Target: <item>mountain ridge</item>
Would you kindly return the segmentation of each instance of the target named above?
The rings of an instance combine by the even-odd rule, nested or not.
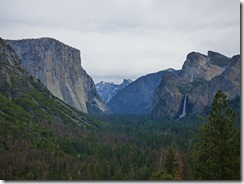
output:
[[[55,96],[62,100],[66,103],[86,113],[98,113],[107,114],[111,112],[118,114],[150,114],[154,118],[158,118],[168,116],[172,118],[177,118],[181,113],[184,99],[187,94],[187,111],[196,114],[202,112],[204,108],[208,106],[214,93],[219,87],[227,92],[231,98],[238,93],[236,88],[240,88],[239,83],[237,67],[232,72],[231,68],[234,58],[229,58],[217,52],[212,51],[208,51],[206,55],[198,52],[192,52],[188,53],[180,71],[171,68],[154,73],[145,75],[140,77],[132,82],[125,79],[120,85],[111,83],[101,82],[95,85],[92,79],[82,67],[81,64],[80,51],[52,38],[45,37],[37,39],[26,39],[15,41],[6,39],[6,43],[12,47],[21,60],[20,64],[36,78],[42,82],[51,92]],[[237,80],[232,79],[234,75]]]
[[[106,104],[110,102],[113,97],[121,90],[125,87],[129,85],[132,81],[133,80],[127,79],[123,79],[122,83],[118,84],[114,84],[113,82],[108,82],[102,81],[98,83],[95,85],[99,95],[100,95],[102,99]]]
[[[108,105],[113,113],[118,114],[149,114],[151,109],[151,103],[155,87],[159,84],[163,74],[163,71],[148,74],[140,77],[118,92],[112,99],[108,104]]]
[[[151,114],[152,117],[158,119],[168,116],[177,119],[182,112],[183,100],[186,94],[188,100],[187,105],[187,109],[188,113],[193,114],[201,114],[208,107],[209,107],[213,97],[217,90],[221,89],[228,94],[228,90],[230,90],[230,87],[226,88],[226,86],[232,85],[232,96],[226,95],[231,98],[235,96],[241,94],[237,91],[240,89],[240,68],[236,67],[233,70],[231,75],[229,75],[228,79],[224,80],[224,74],[229,72],[228,71],[233,64],[233,60],[236,60],[236,63],[240,63],[240,55],[237,55],[231,58],[228,58],[216,52],[208,51],[208,55],[204,55],[196,52],[192,52],[187,55],[186,60],[183,64],[182,68],[178,74],[169,74],[165,75],[160,84],[156,89],[154,98],[153,103],[153,108]],[[234,85],[231,81],[233,77],[236,78]]]

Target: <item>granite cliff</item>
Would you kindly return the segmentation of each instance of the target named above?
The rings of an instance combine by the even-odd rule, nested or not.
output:
[[[203,112],[206,108],[210,106],[213,97],[217,90],[223,90],[227,95],[230,100],[236,96],[240,95],[240,56],[238,55],[231,58],[226,57],[218,53],[209,50],[208,55],[204,55],[199,53],[193,52],[187,55],[186,61],[185,61],[181,70],[177,72],[171,73],[167,72],[162,79],[158,87],[156,88],[153,103],[152,113],[151,114],[153,118],[162,118],[166,116],[177,119],[183,111],[183,105],[185,99],[186,109],[187,113],[195,114],[199,114]]]
[[[220,90],[224,91],[227,96],[229,100],[233,99],[237,96],[240,96],[240,75],[241,77],[240,70],[240,55],[237,55],[232,57],[227,67],[226,68],[220,75],[216,76],[209,81],[204,83],[196,88],[192,91],[190,101],[189,100],[191,107],[192,105],[191,112],[194,113],[198,113],[204,110],[204,107],[208,107],[211,105],[213,97],[218,90]]]
[[[62,100],[66,103],[86,113],[90,110],[94,110],[106,113],[108,112],[108,108],[101,99],[96,90],[95,85],[92,79],[81,66],[80,51],[76,49],[66,45],[54,39],[48,38],[42,38],[38,39],[10,40],[6,40],[6,43],[10,45],[15,51],[18,56],[21,60],[21,66],[25,68],[29,72],[36,78],[42,82],[48,89],[52,94]]]
[[[74,108],[73,108],[51,94],[49,90],[38,80],[36,79],[20,65],[20,61],[17,55],[12,48],[8,45],[0,38],[0,116],[1,126],[12,126],[8,124],[19,124],[16,127],[29,124],[29,128],[35,124],[42,125],[48,122],[48,129],[51,130],[52,125],[58,123],[57,127],[58,126],[65,127],[68,129],[73,126],[87,128],[93,128],[97,127],[97,124],[91,120],[88,116]],[[24,129],[19,131],[25,131]]]

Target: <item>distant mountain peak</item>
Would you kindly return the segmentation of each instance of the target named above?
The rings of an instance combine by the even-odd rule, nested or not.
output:
[[[164,71],[171,72],[175,71],[176,70],[172,68],[169,68]]]
[[[130,79],[123,79],[122,83],[120,84],[115,84],[112,82],[108,82],[102,81],[96,84],[96,88],[98,93],[102,99],[105,103],[109,103],[110,101],[113,97],[114,96],[121,90],[130,84],[133,81]]]
[[[123,79],[123,82],[121,83],[127,82],[131,83],[133,81],[130,79]]]

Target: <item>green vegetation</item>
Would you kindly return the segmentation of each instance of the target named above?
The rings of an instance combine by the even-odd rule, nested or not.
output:
[[[195,148],[193,170],[193,176],[195,179],[210,180],[236,180],[240,179],[240,132],[239,128],[234,128],[234,123],[235,113],[231,110],[227,104],[226,100],[227,96],[221,91],[218,91],[213,99],[212,108],[206,123],[202,126],[199,132],[198,139]]]
[[[47,179],[84,180],[179,180],[206,179],[198,172],[213,172],[213,169],[204,169],[208,166],[216,168],[216,163],[221,161],[211,158],[212,150],[201,151],[202,140],[200,136],[196,141],[194,138],[198,131],[199,127],[208,127],[208,123],[204,124],[199,118],[189,117],[183,118],[178,121],[174,121],[166,118],[159,121],[152,121],[148,116],[115,116],[103,117],[104,123],[92,119],[87,115],[77,116],[78,111],[68,106],[62,105],[59,100],[47,94],[43,96],[40,92],[33,90],[29,90],[19,96],[20,98],[10,100],[2,92],[0,95],[0,178],[6,180],[21,179],[39,179],[43,180]],[[232,163],[233,168],[225,170],[228,175],[218,179],[227,179],[224,177],[229,177],[229,179],[236,179],[240,178],[240,164],[239,143],[240,139],[237,129],[231,129],[229,125],[232,120],[232,114],[228,111],[220,119],[229,121],[223,121],[223,128],[229,143],[222,148],[220,147],[212,153],[216,155],[225,148],[228,153],[224,158],[224,164],[228,164]],[[219,117],[218,112],[210,114],[211,118],[208,120],[214,121],[215,116]],[[84,125],[90,124],[91,126],[79,126],[76,120],[83,120]],[[210,158],[209,163],[214,165],[207,165],[200,158]],[[216,136],[209,135],[214,146]],[[204,132],[210,134],[212,133],[206,130]],[[45,89],[40,91],[45,94]],[[227,148],[230,143],[231,148]],[[49,96],[48,100],[45,96]],[[231,152],[232,148],[235,152]]]
[[[193,88],[193,86],[189,84],[186,84],[178,86],[178,89],[181,94],[187,94],[191,92]]]
[[[211,109],[207,119],[203,121],[196,117],[187,116],[176,121],[165,117],[159,121],[154,121],[146,116],[100,116],[97,120],[69,106],[52,95],[40,82],[29,75],[18,63],[13,56],[10,48],[6,47],[0,39],[0,141],[0,179],[7,180],[113,180],[203,180],[211,179],[216,180],[240,180],[240,98],[236,98],[227,104],[226,97],[220,90],[216,95],[213,101]],[[178,86],[181,93],[186,94],[204,81],[197,80],[186,86]],[[95,115],[97,110],[89,108]],[[233,110],[237,115],[236,119]],[[217,61],[218,57],[213,60]]]
[[[178,90],[179,90],[181,94],[187,94],[189,93],[194,89],[205,82],[203,79],[198,78],[196,79],[192,82],[187,84],[181,85],[178,86]]]
[[[193,87],[194,88],[195,88],[204,83],[205,81],[203,79],[197,78],[195,80],[190,83]]]

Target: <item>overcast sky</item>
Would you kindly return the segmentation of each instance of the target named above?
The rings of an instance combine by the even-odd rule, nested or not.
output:
[[[240,53],[240,1],[236,0],[65,0],[0,0],[0,37],[7,39],[19,39],[28,38],[51,37],[80,50],[82,66],[93,79],[96,83],[102,80],[118,83],[124,78],[129,78],[134,80],[140,76],[169,68],[181,69],[182,66],[188,53],[194,51],[206,54],[209,49],[223,54],[229,57]]]

